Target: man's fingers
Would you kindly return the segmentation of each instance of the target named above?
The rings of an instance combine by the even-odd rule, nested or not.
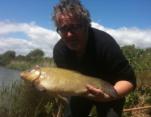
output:
[[[89,93],[90,93],[97,96],[98,95],[103,94],[103,91],[100,89],[96,88],[91,85],[87,84],[89,85],[86,85],[87,88]]]

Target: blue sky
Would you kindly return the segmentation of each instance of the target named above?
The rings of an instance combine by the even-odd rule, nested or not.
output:
[[[49,55],[52,55],[52,50],[54,45],[59,38],[54,29],[55,29],[53,22],[51,18],[52,14],[52,9],[55,4],[58,3],[58,0],[0,0],[0,27],[1,25],[0,34],[0,40],[2,40],[0,43],[0,53],[8,50],[9,49],[14,49],[17,53],[21,54],[25,54],[32,49],[40,47]],[[138,47],[147,48],[145,47],[150,47],[151,43],[151,29],[151,0],[81,0],[83,4],[89,11],[91,15],[92,21],[94,27],[105,31],[111,34],[116,39],[118,43],[122,45],[129,44],[134,44]],[[38,45],[41,44],[40,39],[43,43],[43,47]],[[47,52],[50,47],[51,53]],[[22,48],[20,51],[19,47]],[[141,41],[141,43],[137,43]],[[8,42],[10,43],[8,46]]]
[[[122,26],[130,27],[151,28],[151,13],[150,15],[151,7],[151,0],[82,0],[82,2],[87,9],[89,10],[93,21],[100,23],[105,26],[113,28],[124,27]],[[53,22],[51,21],[52,9],[53,5],[57,3],[59,1],[57,0],[1,0],[0,3],[0,20],[10,20],[18,22],[30,22],[34,21],[38,24],[45,27],[49,28],[53,28],[52,27]]]

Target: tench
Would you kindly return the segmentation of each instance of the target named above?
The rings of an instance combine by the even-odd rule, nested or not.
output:
[[[85,96],[85,95],[87,92],[87,87],[85,87],[89,84],[104,91],[105,93],[115,98],[117,97],[117,94],[115,90],[111,84],[109,84],[109,83],[97,78],[84,75],[80,73],[74,71],[61,68],[53,67],[39,67],[28,71],[24,71],[20,73],[21,78],[34,84],[34,86],[40,90],[44,90],[50,94],[50,95],[55,96],[59,95],[68,97],[73,96]]]

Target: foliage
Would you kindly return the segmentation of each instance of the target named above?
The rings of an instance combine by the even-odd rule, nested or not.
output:
[[[56,100],[45,93],[37,91],[37,90],[30,85],[24,82],[19,83],[15,82],[9,87],[2,87],[0,90],[0,117],[52,117],[52,113],[53,115],[56,110],[53,110],[58,108],[54,108],[54,106],[56,107],[59,105],[56,105],[55,101]]]
[[[129,94],[126,99],[125,107],[130,107],[135,105],[139,103],[138,100],[139,96],[137,92],[133,92]]]
[[[30,59],[33,59],[38,58],[36,59],[44,57],[44,52],[43,51],[39,49],[34,49],[36,50],[31,50],[33,51],[29,52],[29,55],[28,53],[26,57]]]
[[[135,71],[140,72],[146,70],[150,70],[151,68],[151,61],[150,63],[151,59],[151,50],[150,48],[146,49],[141,49],[137,48],[136,49],[134,45],[128,45],[130,46],[126,46],[122,47],[123,52],[124,54],[127,58],[130,63],[135,70]]]
[[[138,88],[135,90],[136,91],[130,93],[126,98],[126,102],[124,108],[131,108],[144,107],[146,105],[151,105],[151,91],[150,87],[142,86]],[[144,109],[137,111],[132,112],[134,111],[124,113],[123,116],[124,117],[134,117],[132,116],[139,117],[150,117],[151,113],[150,114],[151,110],[150,109],[142,110]]]
[[[27,56],[22,55],[14,56],[16,55],[14,51],[8,51],[1,55],[0,56],[0,66],[3,66],[13,69],[23,70],[28,69],[36,65],[45,66],[50,66],[52,63],[52,58],[46,57],[44,57],[44,53],[43,51],[39,49],[34,49],[36,50],[33,50],[26,55]]]
[[[18,66],[16,68],[23,67],[24,65],[28,67],[24,67],[26,68],[30,67],[29,68],[33,65],[38,64],[43,64],[43,62],[48,63],[49,60],[51,61],[50,59],[48,60],[45,56],[45,54],[42,50],[38,49],[34,49],[25,56],[21,55],[15,56],[16,54],[15,52],[10,50],[1,55],[0,56],[0,65],[5,66],[12,67],[10,68],[15,68],[15,65],[14,63],[17,63]],[[136,48],[135,45],[131,45],[122,47],[121,48],[124,54],[127,58],[130,63],[136,72],[141,72],[145,70],[150,70],[151,68],[151,48],[144,49]],[[18,64],[20,61],[21,65]],[[26,64],[28,65],[25,65]]]
[[[49,116],[52,117],[52,113],[55,112],[56,107],[56,103],[54,99],[52,98],[50,99],[48,95],[42,94],[38,92],[30,86],[26,84],[22,83],[18,85],[13,83],[12,87],[6,88],[0,88],[0,116],[7,117],[30,117],[45,117]],[[137,77],[137,89],[133,92],[128,95],[126,99],[125,108],[135,107],[138,106],[142,106],[145,104],[151,104],[151,88],[150,90],[151,82],[151,52],[151,48],[145,49],[141,49],[137,48],[136,49],[134,45],[128,45],[130,46],[125,46],[121,48],[124,54],[134,69]],[[45,57],[43,51],[39,49],[35,49],[25,56],[22,55],[16,56],[16,53],[13,51],[8,51],[3,54],[0,55],[0,65],[15,69],[20,69],[22,70],[30,68],[36,65],[37,64],[41,66],[51,66],[52,62],[52,58]],[[92,117],[96,117],[96,114],[95,107],[92,111]],[[132,113],[126,113],[123,117],[128,117],[132,115]]]
[[[13,51],[8,51],[6,52],[0,56],[0,65],[5,65],[9,64],[11,60],[15,59],[16,53]]]

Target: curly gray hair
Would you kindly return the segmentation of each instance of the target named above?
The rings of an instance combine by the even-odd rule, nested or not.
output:
[[[85,26],[90,26],[91,18],[90,20],[90,15],[87,9],[85,8],[84,7],[80,2],[79,0],[60,0],[60,3],[55,6],[54,7],[54,13],[53,17],[52,17],[54,21],[56,26],[58,26],[57,20],[57,16],[60,14],[64,14],[67,13],[72,14],[72,15],[77,17],[81,22],[81,24],[83,24]]]

